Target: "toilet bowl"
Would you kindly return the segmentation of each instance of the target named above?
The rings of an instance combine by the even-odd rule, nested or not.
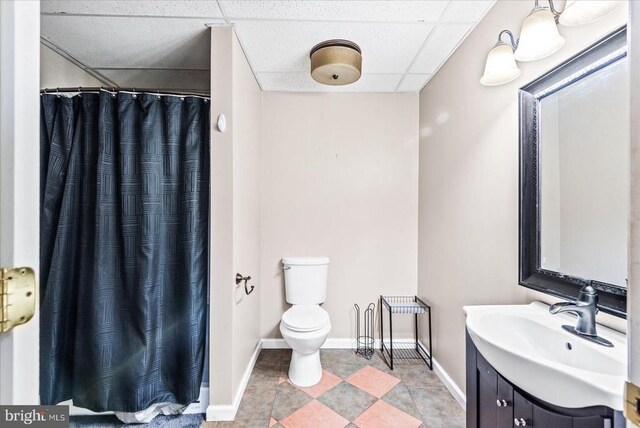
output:
[[[328,314],[318,305],[295,305],[283,314],[280,326],[280,330],[283,337],[292,350],[292,356],[288,374],[291,382],[297,386],[304,387],[315,385],[321,380],[322,372],[319,350],[326,340],[331,329],[331,325]]]
[[[322,371],[319,350],[326,340],[331,329],[331,325],[328,313],[319,306],[326,300],[327,277],[329,258],[325,257],[287,257],[282,260],[284,273],[286,301],[293,305],[282,316],[280,327],[281,334],[292,350],[292,356],[289,371],[289,380],[297,386],[306,387],[317,384],[322,379]]]

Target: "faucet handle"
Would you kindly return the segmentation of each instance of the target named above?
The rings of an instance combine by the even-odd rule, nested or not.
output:
[[[585,304],[597,306],[598,300],[598,296],[596,290],[591,281],[589,284],[585,284],[580,290],[578,295],[577,302],[583,303]]]

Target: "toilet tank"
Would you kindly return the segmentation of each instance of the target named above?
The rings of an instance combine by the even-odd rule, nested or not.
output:
[[[282,261],[284,272],[286,300],[289,304],[305,304],[310,305],[323,303],[326,299],[326,291],[329,257],[284,257]]]

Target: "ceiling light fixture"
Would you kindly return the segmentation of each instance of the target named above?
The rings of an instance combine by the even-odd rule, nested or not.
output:
[[[337,39],[322,42],[313,47],[310,52],[311,66],[311,75],[314,80],[322,84],[335,86],[351,84],[355,82],[361,77],[362,61],[361,48],[355,43],[347,40]]]
[[[498,38],[498,43],[492,48],[487,56],[484,73],[479,82],[486,86],[496,86],[512,81],[521,74],[515,61],[532,61],[544,58],[556,52],[564,45],[565,41],[558,31],[557,24],[571,26],[580,25],[592,22],[606,15],[625,2],[621,0],[567,0],[563,10],[559,11],[555,8],[554,0],[548,0],[549,7],[540,6],[539,0],[535,0],[534,7],[523,23],[519,40],[508,30],[501,31]],[[510,46],[502,41],[502,34],[508,34],[510,39]]]

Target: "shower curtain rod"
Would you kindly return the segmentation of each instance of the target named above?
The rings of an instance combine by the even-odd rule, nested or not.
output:
[[[122,92],[145,93],[176,96],[195,96],[199,97],[210,98],[210,93],[208,92],[189,91],[170,89],[165,90],[158,88],[137,88],[133,87],[129,88],[121,87],[106,87],[102,86],[100,87],[76,87],[54,88],[45,88],[40,91],[41,94],[51,94],[77,92],[98,92],[102,90],[109,92]]]

